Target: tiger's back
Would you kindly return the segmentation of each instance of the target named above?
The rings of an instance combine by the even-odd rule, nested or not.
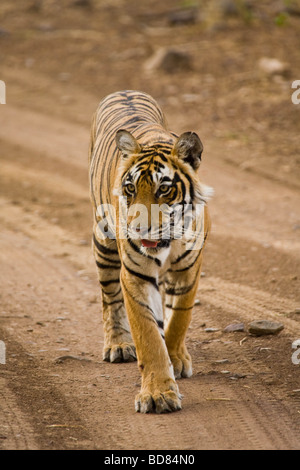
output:
[[[137,360],[142,377],[142,388],[135,401],[136,410],[142,412],[157,411],[157,413],[181,409],[181,398],[175,378],[192,376],[191,358],[185,345],[185,337],[190,321],[200,275],[203,250],[210,227],[210,222],[206,202],[208,194],[207,188],[198,179],[197,171],[200,164],[203,145],[195,132],[186,132],[179,136],[167,130],[165,118],[160,108],[152,97],[143,92],[123,91],[108,96],[101,102],[93,119],[89,158],[91,199],[94,211],[93,248],[101,288],[104,334],[103,360],[114,362]],[[152,217],[152,207],[158,207],[158,216]]]
[[[95,208],[100,204],[112,202],[112,189],[114,185],[114,178],[118,161],[120,157],[115,141],[116,132],[120,129],[126,129],[134,135],[136,139],[140,140],[146,145],[151,144],[151,139],[158,143],[166,143],[173,144],[176,136],[168,132],[164,115],[162,111],[154,99],[149,95],[143,92],[130,90],[113,93],[102,100],[93,119],[91,135],[90,156],[89,154],[90,173],[91,195]]]

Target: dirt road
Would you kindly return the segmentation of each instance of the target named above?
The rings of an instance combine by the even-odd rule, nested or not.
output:
[[[23,45],[18,47],[13,31],[18,23],[27,31],[46,20],[31,12],[21,21],[7,12],[5,17],[12,30],[3,43],[8,53],[1,72],[7,84],[7,104],[0,109],[1,172],[0,177],[0,206],[1,310],[0,339],[6,345],[6,364],[0,364],[0,449],[116,449],[120,450],[265,449],[300,449],[300,365],[292,362],[292,343],[300,338],[299,313],[300,254],[299,229],[300,214],[298,178],[284,178],[275,172],[266,174],[265,168],[240,164],[239,157],[246,150],[242,140],[217,138],[212,131],[215,121],[208,111],[203,123],[204,158],[201,174],[204,182],[214,187],[215,195],[210,204],[213,228],[204,259],[203,271],[192,323],[188,333],[188,346],[192,356],[194,373],[192,378],[179,380],[180,391],[184,395],[182,412],[164,415],[142,415],[134,412],[134,396],[139,391],[140,378],[136,363],[108,364],[102,361],[103,336],[99,292],[91,249],[91,211],[88,194],[87,157],[90,119],[103,92],[80,88],[80,82],[70,80],[65,71],[72,70],[72,42],[61,42],[66,64],[59,81],[53,80],[62,72],[58,62],[45,64],[45,71],[29,62],[28,50],[37,57],[59,37],[59,21],[49,20],[56,34],[32,51],[37,37],[26,36]],[[281,322],[285,328],[277,335],[256,337],[248,333],[248,322],[262,319]],[[165,107],[170,126],[178,133],[184,124],[179,102],[165,100]],[[245,323],[244,331],[227,333],[223,328],[232,323]],[[124,81],[120,78],[109,86],[124,88]],[[290,124],[291,146],[295,143],[295,128]],[[83,64],[82,77],[89,75],[88,64]],[[226,132],[226,123],[217,126],[220,132]],[[69,22],[79,20],[77,9]],[[191,126],[195,115],[191,114],[186,125]],[[132,81],[128,84],[140,88],[143,84]],[[189,87],[187,94],[194,88],[192,76]],[[266,149],[259,147],[257,156]]]

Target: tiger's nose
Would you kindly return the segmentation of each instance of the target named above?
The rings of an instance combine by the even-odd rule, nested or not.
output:
[[[142,238],[147,235],[148,235],[149,231],[148,227],[136,227],[135,230],[138,234],[139,232],[140,237]]]

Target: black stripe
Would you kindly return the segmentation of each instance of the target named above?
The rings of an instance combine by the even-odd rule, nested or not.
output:
[[[143,254],[138,247],[132,240],[131,238],[128,238],[128,242],[132,248],[133,248],[135,252],[139,253],[140,255],[144,255]]]
[[[169,272],[181,272],[189,270],[192,266],[193,267],[200,255],[202,251],[202,248],[201,248],[192,263],[185,267],[181,269],[175,270],[171,270],[170,268]]]
[[[191,285],[180,288],[170,288],[165,290],[165,293],[171,295],[183,295],[187,293],[193,288],[194,284],[194,281]]]
[[[145,304],[142,302],[138,300],[133,296],[125,285],[123,281],[122,284],[123,287],[131,298],[137,303],[141,306],[145,308],[150,311],[153,318],[150,320],[155,321],[154,319],[155,315],[153,311],[149,305]]]
[[[129,253],[128,251],[126,254],[130,261],[137,266],[141,267],[140,266],[140,264],[135,261]]]
[[[186,192],[186,188],[184,183],[180,178],[180,181],[178,181],[182,184],[180,184],[182,192],[182,200],[185,200]]]
[[[118,291],[115,293],[107,293],[103,290],[104,293],[111,298],[115,297],[121,293],[122,295],[122,291],[121,286]]]
[[[123,304],[123,299],[119,299],[121,300],[117,300],[110,302],[106,302],[108,301],[103,300],[103,304],[109,306],[113,305],[114,304],[120,303],[122,302]]]
[[[93,235],[93,241],[95,245],[98,250],[99,251],[104,254],[118,254],[118,251],[116,250],[111,249],[99,243],[94,234]]]
[[[165,290],[165,293],[171,295],[182,295],[187,293],[194,287],[196,282],[198,278],[199,273],[201,266],[201,264],[197,270],[197,271],[193,281],[190,285],[184,286],[176,289],[176,287],[170,287],[170,288]],[[166,279],[165,283],[166,282],[170,284]]]
[[[165,182],[165,181],[172,182],[171,178],[167,177],[169,176],[163,176],[165,177],[161,178],[160,183]]]
[[[183,171],[182,170],[182,174],[186,177],[189,182],[190,186],[190,197],[193,202],[194,199],[194,188],[191,177],[186,173]]]
[[[178,257],[175,261],[171,262],[171,264],[177,264],[179,262],[194,250],[186,250],[183,254]],[[202,246],[203,247],[205,242],[208,235],[208,231],[207,231],[204,238]],[[201,248],[199,253],[201,252],[202,248]]]
[[[118,266],[103,264],[96,260],[96,264],[98,268],[103,269],[120,269],[120,265]]]
[[[108,286],[113,283],[119,283],[119,279],[115,279],[117,280],[100,281],[98,282],[102,285],[101,286],[105,287]]]
[[[134,297],[133,296],[124,284],[124,282],[122,282],[123,287],[131,298],[139,305],[145,308],[151,312],[152,318],[146,317],[149,320],[153,322],[160,328],[163,330],[164,326],[164,325],[163,321],[157,320],[156,319],[155,314],[151,308],[146,304],[138,300]],[[164,340],[165,338],[165,337],[163,333],[161,333],[161,336]]]
[[[106,261],[113,264],[117,265],[117,267],[121,267],[121,264],[119,260],[115,260],[107,258],[100,253],[97,253],[97,257],[98,256],[105,261]]]
[[[175,311],[181,311],[179,310],[186,311],[194,308],[192,307],[194,306],[182,308],[172,307],[172,305],[170,304],[166,304],[165,307],[169,308]]]
[[[140,251],[139,247],[131,240],[133,239],[127,238],[128,242],[133,249],[138,253],[143,256],[154,261],[160,268],[161,266],[161,261],[157,258],[155,258],[149,255],[147,255]]]
[[[171,262],[171,264],[175,264],[179,262],[189,254],[191,253],[191,250],[186,250],[183,254],[178,257],[175,261]]]
[[[123,262],[124,267],[128,270],[127,271],[143,280],[147,282],[149,282],[158,290],[159,290],[157,282],[155,278],[150,276],[148,276],[139,272],[135,271],[130,268]]]
[[[159,152],[156,148],[155,150],[155,156],[159,156],[163,162],[164,161],[166,164],[168,161],[168,160],[166,156],[161,152]],[[163,168],[165,167],[163,166],[162,166]]]

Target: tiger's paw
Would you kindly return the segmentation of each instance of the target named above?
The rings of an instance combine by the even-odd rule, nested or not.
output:
[[[137,360],[135,347],[133,343],[121,343],[113,345],[104,348],[103,355],[103,360],[107,362],[115,363],[126,362],[132,362]]]
[[[193,373],[192,368],[192,362],[190,354],[187,352],[186,348],[183,348],[182,351],[179,351],[175,353],[169,353],[170,357],[173,367],[174,371],[174,375],[176,379],[183,377],[186,378],[191,377]]]
[[[149,393],[146,391],[141,392],[136,396],[135,403],[135,408],[136,412],[147,413],[152,412],[156,412],[157,414],[169,412],[177,411],[181,409],[181,395],[172,390],[168,390],[164,392]]]

